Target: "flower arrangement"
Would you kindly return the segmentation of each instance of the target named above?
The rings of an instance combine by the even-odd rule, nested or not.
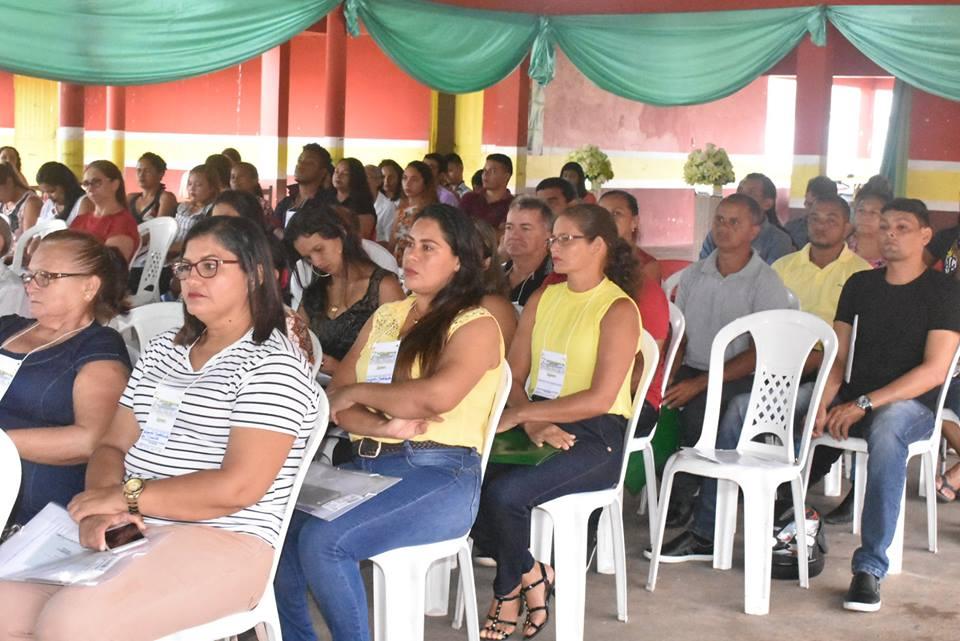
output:
[[[585,145],[570,153],[567,160],[579,163],[583,167],[585,176],[589,181],[593,190],[599,189],[603,183],[613,178],[614,174],[609,157],[595,145]]]
[[[695,149],[689,154],[683,169],[685,183],[692,185],[723,185],[735,181],[735,176],[732,164],[725,149],[716,146],[712,143],[708,143],[704,149]]]

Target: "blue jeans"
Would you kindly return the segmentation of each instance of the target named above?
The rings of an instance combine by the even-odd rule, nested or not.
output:
[[[360,561],[395,548],[430,543],[462,536],[468,532],[477,512],[480,486],[480,458],[475,450],[457,447],[417,450],[407,446],[401,451],[370,459],[357,458],[341,467],[403,478],[400,482],[333,521],[325,521],[299,511],[295,512],[284,545],[275,582],[275,587],[283,637],[286,641],[317,640],[310,618],[306,595],[307,587],[314,597],[335,641],[358,640],[365,641],[370,638],[367,601],[359,567]]]

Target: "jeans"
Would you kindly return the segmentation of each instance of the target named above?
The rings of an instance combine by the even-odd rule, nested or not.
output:
[[[480,479],[480,458],[475,450],[457,447],[420,450],[407,445],[403,450],[371,459],[357,458],[341,467],[401,478],[400,482],[333,521],[325,521],[299,511],[295,512],[284,545],[275,582],[275,589],[283,637],[286,641],[317,640],[309,615],[306,593],[307,587],[314,597],[335,641],[358,640],[365,641],[370,638],[366,597],[359,567],[360,561],[392,549],[435,542],[465,535],[474,521],[479,501]]]
[[[576,436],[576,445],[536,466],[503,464],[488,464],[477,522],[471,533],[479,549],[491,554],[497,561],[497,572],[494,583],[494,594],[502,596],[507,595],[520,584],[521,576],[532,569],[535,561],[529,551],[532,509],[537,505],[567,494],[605,489],[616,485],[622,465],[624,434],[627,421],[624,417],[608,414],[577,422],[560,424],[561,428]]]

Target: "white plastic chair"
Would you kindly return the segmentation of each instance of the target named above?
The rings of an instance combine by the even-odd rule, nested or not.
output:
[[[603,509],[608,516],[608,529],[612,537],[616,571],[617,604],[618,620],[626,622],[628,616],[626,558],[622,512],[622,490],[630,454],[644,449],[649,444],[649,437],[633,438],[640,412],[659,360],[659,352],[653,337],[644,330],[641,337],[641,350],[644,362],[643,372],[635,393],[632,415],[625,431],[624,454],[617,483],[608,489],[573,493],[553,499],[535,507],[531,519],[531,552],[535,558],[546,563],[550,561],[552,542],[554,549],[556,584],[555,628],[557,641],[582,641],[584,628],[586,580],[583,561],[586,552],[588,519],[594,510]]]
[[[292,309],[297,310],[300,306],[304,290],[314,279],[314,272],[310,264],[305,260],[302,259],[296,262],[294,270],[295,273],[291,274],[290,282],[291,304]]]
[[[678,286],[683,275],[692,266],[687,266],[671,275],[663,281],[662,286],[668,300],[668,301],[672,301],[674,291]]]
[[[18,496],[21,482],[21,464],[18,452],[16,447],[6,432],[0,430],[0,531],[7,521]]]
[[[787,296],[788,308],[794,310],[800,310],[801,308],[800,302],[798,298],[794,292],[790,288],[785,288]]]
[[[376,641],[416,641],[424,638],[424,610],[428,571],[434,563],[442,562],[449,557],[456,556],[460,569],[460,588],[463,592],[468,626],[468,636],[471,641],[479,640],[479,623],[476,605],[476,593],[471,555],[471,543],[466,532],[461,536],[453,539],[428,544],[398,548],[376,555],[370,559],[374,565],[374,637]],[[512,380],[510,367],[504,362],[497,393],[490,411],[484,448],[481,459],[481,481],[492,447],[493,438],[508,396]]]
[[[380,267],[394,274],[399,274],[399,266],[397,260],[389,250],[375,242],[368,239],[362,239],[362,247],[372,261]]]
[[[771,576],[771,543],[774,502],[779,484],[791,483],[797,531],[805,532],[803,472],[817,411],[807,411],[800,443],[799,454],[795,454],[794,415],[809,409],[795,407],[805,360],[818,341],[823,344],[823,356],[809,407],[818,407],[837,349],[837,338],[832,328],[816,316],[794,310],[771,310],[748,315],[729,324],[716,335],[711,348],[706,409],[702,433],[696,445],[676,453],[669,459],[665,468],[659,507],[659,522],[653,538],[652,556],[647,587],[651,592],[655,589],[667,512],[674,476],[681,472],[717,479],[717,512],[714,541],[713,568],[728,569],[732,566],[733,546],[738,506],[738,485],[744,495],[745,613],[750,614],[768,614]],[[726,347],[735,339],[748,331],[756,348],[756,371],[742,433],[735,450],[717,450],[715,446],[720,415],[720,403]],[[800,585],[808,588],[806,536],[797,537]],[[772,435],[780,442],[754,441],[760,435]]]
[[[175,218],[171,216],[165,216],[147,221],[138,226],[141,242],[141,249],[145,247],[146,253],[142,272],[136,293],[131,298],[131,306],[136,307],[160,301],[159,280],[161,272],[166,261],[166,257],[177,233],[178,228]],[[148,244],[144,247],[144,237],[148,237]]]
[[[314,358],[314,362],[312,366],[312,375],[315,380],[317,380],[320,374],[320,369],[323,356],[322,347],[318,338],[312,330],[308,330],[308,332],[311,343],[312,350]]]
[[[153,337],[167,330],[182,327],[184,320],[183,304],[178,302],[160,302],[141,306],[133,309],[125,315],[115,318],[112,324],[116,330],[122,334],[129,348],[142,352]]]
[[[934,420],[934,428],[929,438],[911,443],[908,448],[908,461],[915,456],[921,456],[921,485],[925,487],[922,496],[926,499],[928,550],[933,553],[938,553],[938,540],[936,482],[937,459],[940,453],[942,425],[946,413],[954,414],[943,408],[950,382],[960,354],[960,347],[953,357],[939,395]],[[854,499],[852,529],[852,534],[860,534],[863,506],[866,490],[868,451],[867,439],[850,437],[842,441],[835,440],[828,433],[812,441],[812,450],[819,446],[833,447],[853,453],[853,485]],[[887,552],[889,563],[888,574],[894,575],[902,573],[904,537],[904,524],[906,504],[906,486],[904,486],[895,533]],[[813,457],[812,452],[805,471],[805,480],[809,479],[810,467]],[[852,360],[852,351],[847,363]]]
[[[42,238],[51,232],[67,229],[67,225],[63,220],[57,219],[42,221],[37,223],[32,227],[24,232],[17,241],[12,261],[10,268],[14,273],[19,274],[23,271],[23,263],[26,250],[35,238]]]

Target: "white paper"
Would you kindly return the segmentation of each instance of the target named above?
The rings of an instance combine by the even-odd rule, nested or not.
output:
[[[299,495],[297,505],[298,509],[328,521],[332,521],[400,481],[400,478],[384,476],[351,470],[344,470],[321,463],[312,463],[309,469]]]

